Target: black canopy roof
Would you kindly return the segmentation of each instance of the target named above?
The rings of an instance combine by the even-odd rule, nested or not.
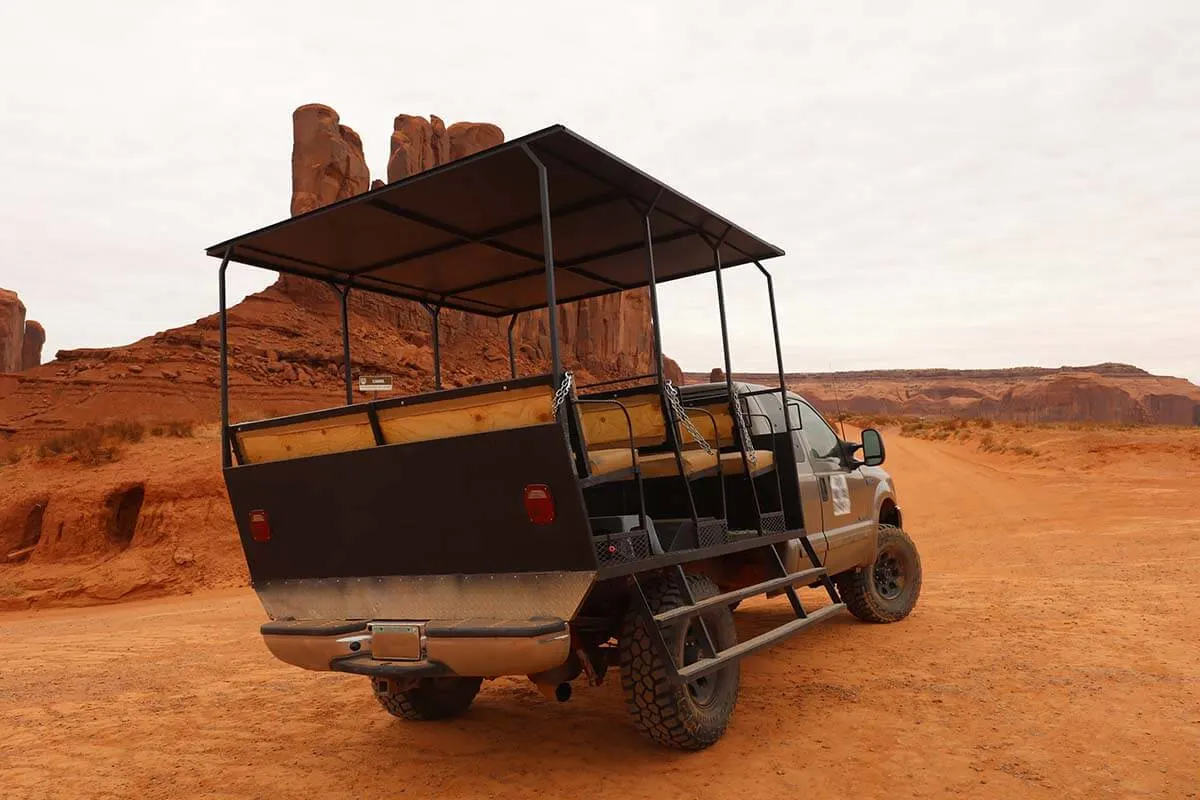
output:
[[[649,283],[644,234],[645,213],[649,207],[657,283],[713,270],[713,248],[719,241],[723,267],[779,256],[783,251],[740,228],[562,126],[555,126],[213,246],[206,253],[221,259],[231,247],[232,261],[485,315],[500,316],[547,306],[539,176],[529,150],[547,166],[557,303],[645,286]]]

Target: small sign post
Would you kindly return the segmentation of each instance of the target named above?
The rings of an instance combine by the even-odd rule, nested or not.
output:
[[[391,375],[359,375],[358,387],[361,392],[372,392],[391,391],[393,387]]]

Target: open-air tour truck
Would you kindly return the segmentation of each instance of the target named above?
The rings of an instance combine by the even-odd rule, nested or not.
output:
[[[260,630],[271,653],[297,667],[365,675],[384,709],[406,719],[438,719],[466,712],[484,679],[525,674],[549,695],[566,701],[576,677],[597,684],[616,665],[636,726],[659,743],[689,749],[704,748],[723,735],[737,699],[740,659],[847,608],[863,620],[889,623],[909,614],[922,583],[919,557],[903,525],[879,433],[868,428],[859,443],[844,442],[809,404],[786,389],[772,281],[762,262],[783,252],[561,126],[555,126],[208,248],[220,260],[221,445],[224,477],[254,587],[270,619]],[[273,419],[230,422],[225,274],[231,261],[323,281],[340,294],[346,405]],[[346,303],[350,291],[373,292],[424,304],[432,325],[434,392],[356,401]],[[578,386],[559,355],[559,304],[648,286],[653,338],[652,372]],[[677,387],[664,378],[657,283],[702,275],[714,277],[726,382]],[[766,278],[780,385],[768,388],[734,382],[722,282],[723,271],[752,263]],[[444,309],[509,319],[510,380],[443,390],[440,372],[439,313]],[[549,373],[518,376],[510,331],[517,315],[547,309]],[[786,596],[790,616],[776,628],[739,642],[731,611],[740,601],[757,595]],[[796,588],[822,589],[829,602],[803,607]]]

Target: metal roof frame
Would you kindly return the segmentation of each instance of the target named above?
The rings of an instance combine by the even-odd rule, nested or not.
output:
[[[500,317],[650,285],[652,278],[641,265],[646,242],[641,230],[644,217],[653,229],[658,283],[713,271],[717,248],[726,268],[783,255],[782,251],[564,127],[555,125],[481,152],[211,246],[207,255],[235,262],[485,316]],[[546,169],[550,197],[568,196],[547,209],[557,231],[569,228],[556,254],[535,240],[546,220],[533,187],[534,170]],[[552,298],[535,279],[548,268],[563,274]],[[523,188],[516,185],[523,171],[530,179]],[[499,222],[479,227],[480,218]],[[455,275],[466,270],[473,274],[460,280]]]

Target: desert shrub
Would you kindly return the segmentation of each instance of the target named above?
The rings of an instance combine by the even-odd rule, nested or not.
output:
[[[169,422],[157,424],[151,427],[150,432],[151,436],[158,437],[181,438],[191,438],[195,436],[194,423],[187,421],[171,421]]]
[[[983,435],[979,444],[979,449],[985,452],[989,452],[1002,453],[1007,451],[1007,445],[1001,440],[997,438],[994,434],[989,432]]]
[[[984,417],[980,417],[975,420],[976,426],[985,429],[989,429],[993,428],[994,424],[993,420],[989,418]]]
[[[111,435],[107,435],[102,427],[93,425],[84,428],[56,435],[42,441],[37,448],[37,456],[42,459],[58,456],[65,456],[88,465],[94,465],[118,460],[120,452],[118,441]]]
[[[107,423],[100,428],[102,435],[120,442],[140,442],[145,436],[145,426],[137,421],[121,420]]]
[[[43,459],[58,456],[64,456],[88,465],[95,465],[119,460],[122,443],[136,443],[142,441],[146,434],[146,427],[139,421],[119,420],[99,425],[88,425],[83,428],[58,434],[42,441],[36,448],[37,457]]]
[[[1032,447],[1025,445],[1017,444],[1011,446],[1010,451],[1015,454],[1020,455],[1035,457],[1039,456],[1039,451]]]

